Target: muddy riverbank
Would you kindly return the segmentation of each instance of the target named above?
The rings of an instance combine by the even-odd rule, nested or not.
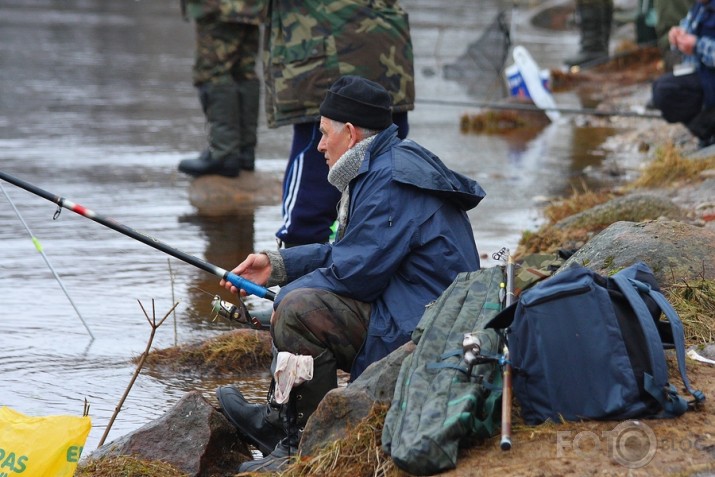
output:
[[[508,452],[501,451],[497,437],[464,449],[460,454],[457,468],[440,475],[462,477],[495,473],[533,477],[548,475],[581,476],[588,475],[617,476],[623,475],[644,476],[666,475],[697,476],[713,475],[715,468],[712,457],[715,441],[711,432],[715,416],[708,400],[695,411],[673,420],[647,420],[641,422],[654,438],[647,447],[615,447],[613,441],[625,436],[618,422],[567,423],[558,425],[525,426],[515,410],[512,436],[513,448]],[[628,169],[630,175],[643,177],[650,174],[664,152],[702,157],[699,161],[710,166],[698,173],[662,183],[658,187],[636,188],[664,199],[671,199],[683,209],[676,219],[706,229],[714,230],[715,187],[711,187],[715,179],[715,148],[697,151],[692,140],[681,126],[655,122],[644,128],[640,122],[619,121],[620,133],[611,137],[610,142],[612,149],[625,151],[633,147],[645,150],[644,159],[619,166]],[[695,388],[702,390],[709,400],[715,393],[715,366],[688,360],[687,365],[689,377]],[[327,457],[318,456],[319,463],[329,458],[333,471],[326,471],[320,475],[345,475],[345,467],[365,469],[370,466],[358,459],[338,453]],[[609,107],[623,108],[638,102],[647,95],[648,85],[643,83],[608,98]],[[379,475],[399,477],[408,475],[397,470],[384,454],[371,463],[381,468]],[[380,419],[373,416],[367,428],[360,431],[367,433],[378,430],[369,442],[375,447],[379,446]],[[306,460],[296,469],[289,470],[288,475],[300,475],[313,464]],[[712,315],[705,325],[710,336],[715,329]],[[643,464],[637,463],[647,454],[648,460]],[[349,449],[356,443],[345,443],[345,449]],[[624,188],[619,187],[614,193],[621,194]]]

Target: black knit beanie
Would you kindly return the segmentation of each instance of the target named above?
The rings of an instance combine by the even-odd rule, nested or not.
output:
[[[325,98],[320,106],[320,115],[344,123],[349,122],[356,126],[374,130],[383,130],[392,124],[391,98],[387,90],[377,83],[358,76],[347,75],[340,78],[333,83],[327,93]]]

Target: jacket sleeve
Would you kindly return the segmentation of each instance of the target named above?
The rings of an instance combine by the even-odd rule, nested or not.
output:
[[[294,281],[282,288],[276,300],[276,306],[284,295],[294,289],[306,287],[326,289],[338,294],[366,302],[373,302],[381,295],[409,252],[417,225],[414,220],[415,214],[410,213],[420,194],[417,189],[393,182],[388,171],[384,171],[356,184],[351,197],[351,212],[344,237],[332,246],[329,263]],[[295,276],[297,263],[288,258],[289,248],[284,255],[288,277]]]
[[[702,36],[698,38],[695,49],[696,55],[699,59],[706,67],[711,68],[715,68],[715,38],[706,36]]]

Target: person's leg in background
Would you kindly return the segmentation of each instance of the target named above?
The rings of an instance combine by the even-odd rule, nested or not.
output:
[[[603,58],[608,57],[609,53],[609,43],[613,11],[613,0],[577,0],[577,12],[580,19],[580,50],[576,55],[565,60],[565,64],[570,67],[577,66]]]
[[[715,107],[703,110],[686,124],[686,126],[691,133],[699,139],[699,147],[703,148],[711,146],[715,144]]]
[[[241,51],[239,55],[239,59],[234,66],[232,73],[237,88],[239,108],[239,153],[241,169],[253,171],[255,167],[255,148],[258,140],[257,133],[260,99],[260,84],[256,69],[256,59],[259,49],[259,27],[254,25],[244,25],[243,31],[238,47]]]
[[[210,18],[196,21],[196,56],[193,72],[193,81],[199,93],[199,97],[207,124],[207,138],[208,146],[197,158],[182,160],[179,165],[180,171],[193,176],[216,174],[232,177],[238,176],[242,167],[248,169],[253,167],[252,157],[242,153],[242,146],[247,152],[255,147],[255,132],[258,110],[257,93],[254,98],[257,104],[251,109],[241,104],[242,97],[247,95],[248,90],[253,91],[258,89],[257,77],[255,71],[255,60],[258,50],[258,26],[239,23],[215,22]],[[254,114],[253,118],[242,119],[243,114]]]
[[[294,124],[293,142],[283,181],[282,213],[284,221],[276,236],[280,244],[287,247],[312,243],[325,243],[329,241],[332,232],[331,228],[337,217],[337,206],[341,195],[339,191],[327,181],[328,168],[323,155],[316,149],[320,140],[319,122]],[[408,113],[402,112],[393,114],[393,121],[399,127],[398,136],[404,139],[409,132]]]

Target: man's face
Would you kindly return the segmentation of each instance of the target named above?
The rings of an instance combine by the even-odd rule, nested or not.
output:
[[[320,124],[320,131],[322,135],[321,139],[318,145],[318,151],[324,154],[328,167],[330,170],[337,161],[352,145],[350,128],[343,124],[342,127],[336,128],[333,121],[325,117],[321,117]]]

